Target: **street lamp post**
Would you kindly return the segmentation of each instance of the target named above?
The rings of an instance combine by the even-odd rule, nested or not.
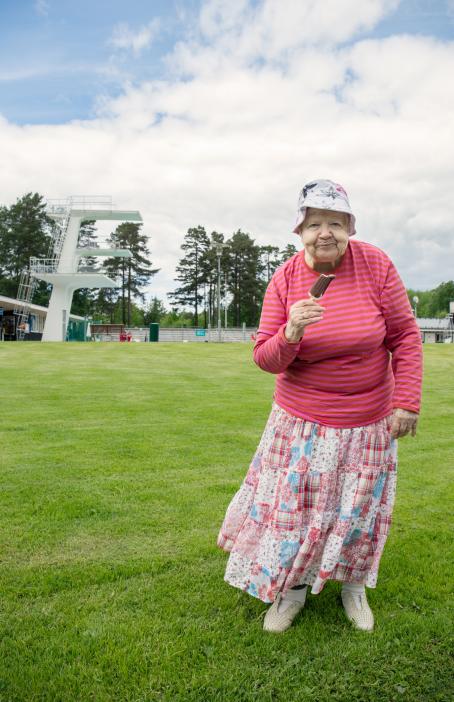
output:
[[[227,245],[220,242],[213,241],[213,247],[215,250],[217,258],[217,318],[218,336],[218,340],[220,343],[222,339],[221,332],[221,296],[220,292],[221,288],[221,258],[223,249],[227,247]]]
[[[220,300],[220,284],[221,268],[220,264],[222,252],[222,248],[219,244],[216,248],[217,262],[217,270],[218,274],[217,283],[217,315],[218,337],[218,342],[221,342],[221,316],[220,309],[221,305]]]
[[[227,329],[228,323],[228,305],[227,284],[227,272],[225,272],[225,286],[224,297],[225,317],[225,329]]]
[[[413,296],[412,301],[413,299],[414,307],[414,312],[415,320],[417,317],[417,306],[419,302],[419,298],[417,296]]]
[[[210,277],[208,288],[208,292],[206,294],[207,313],[208,321],[208,341],[211,341],[211,324],[212,320],[211,315],[212,293],[211,294],[212,289],[212,285],[211,274]]]

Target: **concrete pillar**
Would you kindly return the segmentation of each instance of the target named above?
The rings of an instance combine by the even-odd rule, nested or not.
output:
[[[46,319],[45,327],[43,332],[42,341],[65,341],[71,307],[73,294],[73,287],[64,286],[54,283]]]

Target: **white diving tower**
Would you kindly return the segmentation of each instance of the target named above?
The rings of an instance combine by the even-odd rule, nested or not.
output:
[[[53,285],[43,334],[42,341],[65,341],[74,290],[81,288],[118,288],[118,284],[106,275],[98,271],[88,272],[79,270],[80,258],[97,256],[131,258],[130,250],[117,248],[100,248],[94,247],[78,248],[79,231],[82,223],[88,221],[108,220],[136,222],[143,222],[139,211],[113,210],[111,199],[104,197],[71,197],[61,201],[50,200],[46,212],[58,224],[53,243],[52,257],[45,259],[30,258],[30,275],[34,278],[43,280]]]

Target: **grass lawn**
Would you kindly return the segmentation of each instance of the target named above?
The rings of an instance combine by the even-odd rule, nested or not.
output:
[[[340,585],[331,581],[319,596],[309,595],[305,609],[288,633],[278,636],[261,631],[265,605],[222,581],[227,556],[214,545],[227,505],[241,483],[269,414],[274,378],[253,366],[250,344],[76,344],[0,343],[1,422],[0,427],[1,590],[0,701],[137,702],[171,701],[224,702],[352,702],[453,702],[452,625],[449,604],[453,570],[451,521],[454,450],[454,348],[447,345],[426,345],[425,401],[418,436],[401,440],[397,499],[393,524],[381,564],[378,588],[367,593],[377,621],[374,634],[353,631],[340,606]]]

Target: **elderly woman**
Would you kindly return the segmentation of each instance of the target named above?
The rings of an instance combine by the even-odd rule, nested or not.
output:
[[[274,272],[266,293],[253,357],[258,367],[277,376],[272,410],[258,448],[243,483],[228,507],[217,544],[230,553],[224,580],[271,605],[264,619],[264,630],[278,632],[288,629],[305,603],[308,585],[312,594],[319,594],[328,580],[342,581],[341,599],[346,615],[356,628],[372,632],[375,620],[366,598],[365,587],[376,588],[379,563],[391,524],[396,485],[396,439],[415,432],[420,404],[422,359],[420,335],[402,282],[390,258],[377,247],[350,238],[355,234],[355,220],[344,188],[328,180],[309,182],[300,194],[295,232],[300,236],[304,248]],[[321,300],[308,293],[321,273],[335,275]]]

